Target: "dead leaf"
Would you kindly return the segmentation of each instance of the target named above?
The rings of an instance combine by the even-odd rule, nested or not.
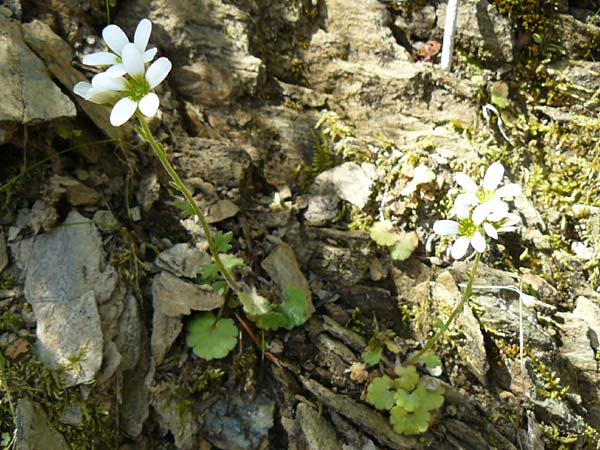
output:
[[[13,343],[8,346],[5,351],[5,354],[12,359],[16,359],[20,355],[29,351],[29,344],[24,338],[19,338]]]

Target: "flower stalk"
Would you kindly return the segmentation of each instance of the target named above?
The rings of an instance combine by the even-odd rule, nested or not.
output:
[[[466,302],[470,299],[472,292],[473,284],[478,266],[481,257],[481,253],[475,251],[475,257],[467,285],[463,291],[461,299],[454,309],[445,323],[438,330],[427,342],[422,349],[403,364],[405,367],[408,366],[413,365],[420,360],[423,355],[430,351],[448,329],[463,309]]]
[[[221,259],[214,239],[210,231],[208,223],[204,215],[187,187],[183,182],[169,161],[163,147],[154,137],[141,113],[138,110],[136,113],[140,126],[137,130],[144,139],[148,142],[175,185],[182,194],[198,219],[201,225],[209,246],[212,255],[214,259],[215,264],[231,289],[237,292],[241,292],[241,287],[234,278],[230,270],[226,268]]]

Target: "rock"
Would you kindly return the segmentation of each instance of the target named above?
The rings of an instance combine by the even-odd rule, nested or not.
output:
[[[177,386],[166,383],[162,383],[154,387],[151,402],[152,406],[156,412],[161,431],[164,434],[170,432],[174,438],[176,447],[181,450],[190,450],[198,448],[195,437],[198,431],[198,423],[196,417],[189,404],[177,394]],[[234,447],[223,447],[233,449]]]
[[[41,59],[45,66],[60,83],[65,87],[67,91],[72,92],[74,86],[77,82],[85,80],[84,76],[72,66],[73,56],[71,46],[52,31],[48,25],[38,20],[33,21],[23,25],[24,38],[27,43]],[[109,121],[109,115],[105,106],[93,103],[75,95],[74,97],[78,103],[79,107],[84,110],[97,127],[103,131],[110,138],[119,140],[124,127],[125,131],[129,127],[125,125],[120,129],[111,125]],[[71,115],[75,115],[74,104],[73,109]]]
[[[475,57],[491,64],[500,65],[513,61],[513,29],[510,21],[499,13],[492,3],[485,0],[468,0],[460,3],[457,20],[455,40],[455,49],[462,49],[470,52],[477,51]],[[439,36],[443,35],[443,27],[445,22],[446,10],[445,5],[437,10],[437,22]]]
[[[51,424],[47,415],[42,406],[26,397],[19,400],[17,407],[17,421],[16,425],[18,432],[15,447],[21,450],[69,450],[70,448],[65,439]]]
[[[181,315],[189,315],[192,310],[199,311],[209,311],[221,307],[224,302],[223,296],[217,293],[209,286],[202,286],[193,284],[182,280],[167,272],[161,272],[159,275],[155,276],[152,285],[152,293],[154,301],[154,307],[161,313],[169,317],[177,317]]]
[[[414,438],[401,435],[394,432],[387,419],[372,409],[363,404],[357,402],[346,395],[338,394],[326,388],[312,379],[301,377],[301,381],[305,388],[315,396],[320,401],[324,403],[326,407],[347,418],[356,424],[382,444],[392,448],[397,448],[406,449],[415,448],[416,444]]]
[[[309,314],[313,313],[315,309],[312,300],[312,294],[308,283],[299,267],[294,250],[289,245],[282,243],[273,249],[267,258],[262,261],[262,267],[277,284],[281,287],[282,291],[288,288],[298,288],[303,290],[309,307]]]
[[[561,40],[561,46],[564,50],[566,55],[584,55],[584,58],[573,58],[576,59],[585,59],[586,49],[587,48],[587,53],[592,53],[594,46],[592,43],[600,39],[600,29],[596,25],[578,20],[570,14],[557,14],[555,18],[557,22],[556,26],[560,29],[564,36],[568,36],[570,38]],[[596,90],[597,86],[590,88]],[[597,5],[593,7],[597,10]]]
[[[68,216],[63,226],[51,232],[16,244],[20,267],[25,267],[25,296],[32,306],[37,322],[37,347],[40,358],[50,367],[70,366],[65,374],[67,385],[70,386],[92,380],[100,367],[102,360],[102,349],[104,340],[100,315],[97,303],[106,303],[117,290],[118,277],[112,266],[107,266],[104,261],[101,237],[93,223],[73,210]]]
[[[489,365],[485,348],[484,338],[477,320],[468,304],[465,304],[455,323],[454,328],[460,331],[465,337],[464,341],[462,340],[458,347],[460,353],[470,371],[474,374],[482,385],[487,385],[486,376],[489,369]],[[447,271],[443,271],[436,279],[433,289],[431,301],[433,305],[433,310],[443,310],[449,313],[456,307],[461,300],[462,295],[457,286],[451,274]]]
[[[201,265],[211,263],[211,258],[209,254],[194,247],[186,243],[179,243],[168,249],[163,251],[157,256],[156,263],[159,267],[168,270],[175,275],[184,277],[194,279],[198,273]]]
[[[52,81],[43,63],[25,44],[23,33],[20,23],[10,20],[0,18],[0,58],[3,62],[0,72],[0,83],[1,89],[5,94],[5,98],[0,108],[0,122],[14,122],[26,124],[36,121],[48,121],[61,117],[73,117],[76,113],[75,105],[61,91]]]
[[[119,222],[112,212],[108,210],[99,210],[94,213],[93,221],[100,230],[105,232],[110,231],[116,231],[119,226]]]
[[[265,81],[265,69],[261,60],[250,54],[250,34],[252,19],[249,14],[230,3],[212,0],[207,3],[191,4],[183,0],[161,0],[152,4],[153,8],[150,18],[160,31],[157,35],[175,62],[174,69],[171,79],[175,87],[183,97],[196,104],[221,106],[231,104],[240,97],[254,94]]]
[[[209,205],[205,210],[205,216],[209,224],[218,223],[222,221],[235,216],[239,211],[239,207],[235,203],[227,199],[219,200]]]
[[[202,184],[194,181],[199,178],[216,186],[222,186],[230,189],[237,189],[244,193],[249,186],[251,171],[251,160],[247,153],[242,149],[226,141],[189,137],[178,144],[174,163],[179,166],[181,175],[189,186],[194,189],[198,188],[202,189]]]
[[[152,359],[157,367],[163,362],[165,356],[170,348],[181,332],[183,325],[181,318],[177,317],[170,317],[162,314],[156,305],[154,309],[152,323],[151,346]]]
[[[274,421],[275,403],[262,393],[254,397],[231,395],[219,400],[208,408],[202,418],[203,422],[202,427],[205,436],[215,447],[231,450],[250,450],[268,447],[269,430],[273,427]]]
[[[97,203],[100,198],[100,194],[92,188],[86,185],[74,178],[67,176],[54,175],[51,179],[50,182],[55,195],[60,196],[60,194],[65,193],[70,204],[74,206],[93,205]]]
[[[361,209],[364,208],[371,194],[371,190],[374,182],[365,172],[362,167],[352,162],[346,162],[346,163],[328,170],[318,175],[309,193],[309,204],[308,209],[305,213],[305,217],[309,224],[321,224],[334,218],[337,214],[337,203],[339,199],[344,200]]]
[[[4,232],[1,227],[0,230],[0,274],[8,264],[8,256],[6,244],[6,239],[4,233]]]
[[[296,410],[296,419],[305,440],[308,450],[336,449],[341,448],[341,444],[338,440],[334,429],[331,423],[317,411],[306,403],[299,403]]]

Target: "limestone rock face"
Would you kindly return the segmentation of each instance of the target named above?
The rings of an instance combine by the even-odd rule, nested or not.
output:
[[[0,104],[0,123],[4,129],[4,122],[26,124],[36,121],[48,121],[61,117],[71,117],[76,115],[75,105],[70,100],[51,79],[42,61],[29,48],[25,43],[20,23],[7,19],[0,19],[0,59],[2,63],[0,67],[0,90],[3,94],[3,100]],[[0,144],[4,141],[0,131]]]

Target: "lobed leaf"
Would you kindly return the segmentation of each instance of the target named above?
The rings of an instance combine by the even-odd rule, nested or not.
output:
[[[370,230],[370,236],[373,241],[380,245],[385,246],[392,246],[398,239],[398,235],[393,231],[393,227],[392,223],[388,220],[385,220],[374,223]]]
[[[192,317],[188,323],[186,329],[186,342],[188,346],[192,347],[194,353],[201,358],[208,360],[224,358],[235,346],[237,342],[238,330],[232,319],[217,319],[211,312],[206,312]]]
[[[417,385],[419,381],[420,377],[416,370],[416,366],[412,365],[407,367],[399,366],[395,366],[395,372],[398,377],[395,381],[395,386],[400,389],[411,392]]]
[[[390,410],[390,423],[392,424],[394,431],[400,434],[418,434],[427,431],[431,418],[429,412],[422,410],[418,410],[414,412],[410,412],[401,406],[396,406]]]
[[[375,378],[367,388],[367,401],[373,405],[376,408],[380,410],[389,410],[395,405],[393,386],[393,380],[384,374],[382,377]]]

